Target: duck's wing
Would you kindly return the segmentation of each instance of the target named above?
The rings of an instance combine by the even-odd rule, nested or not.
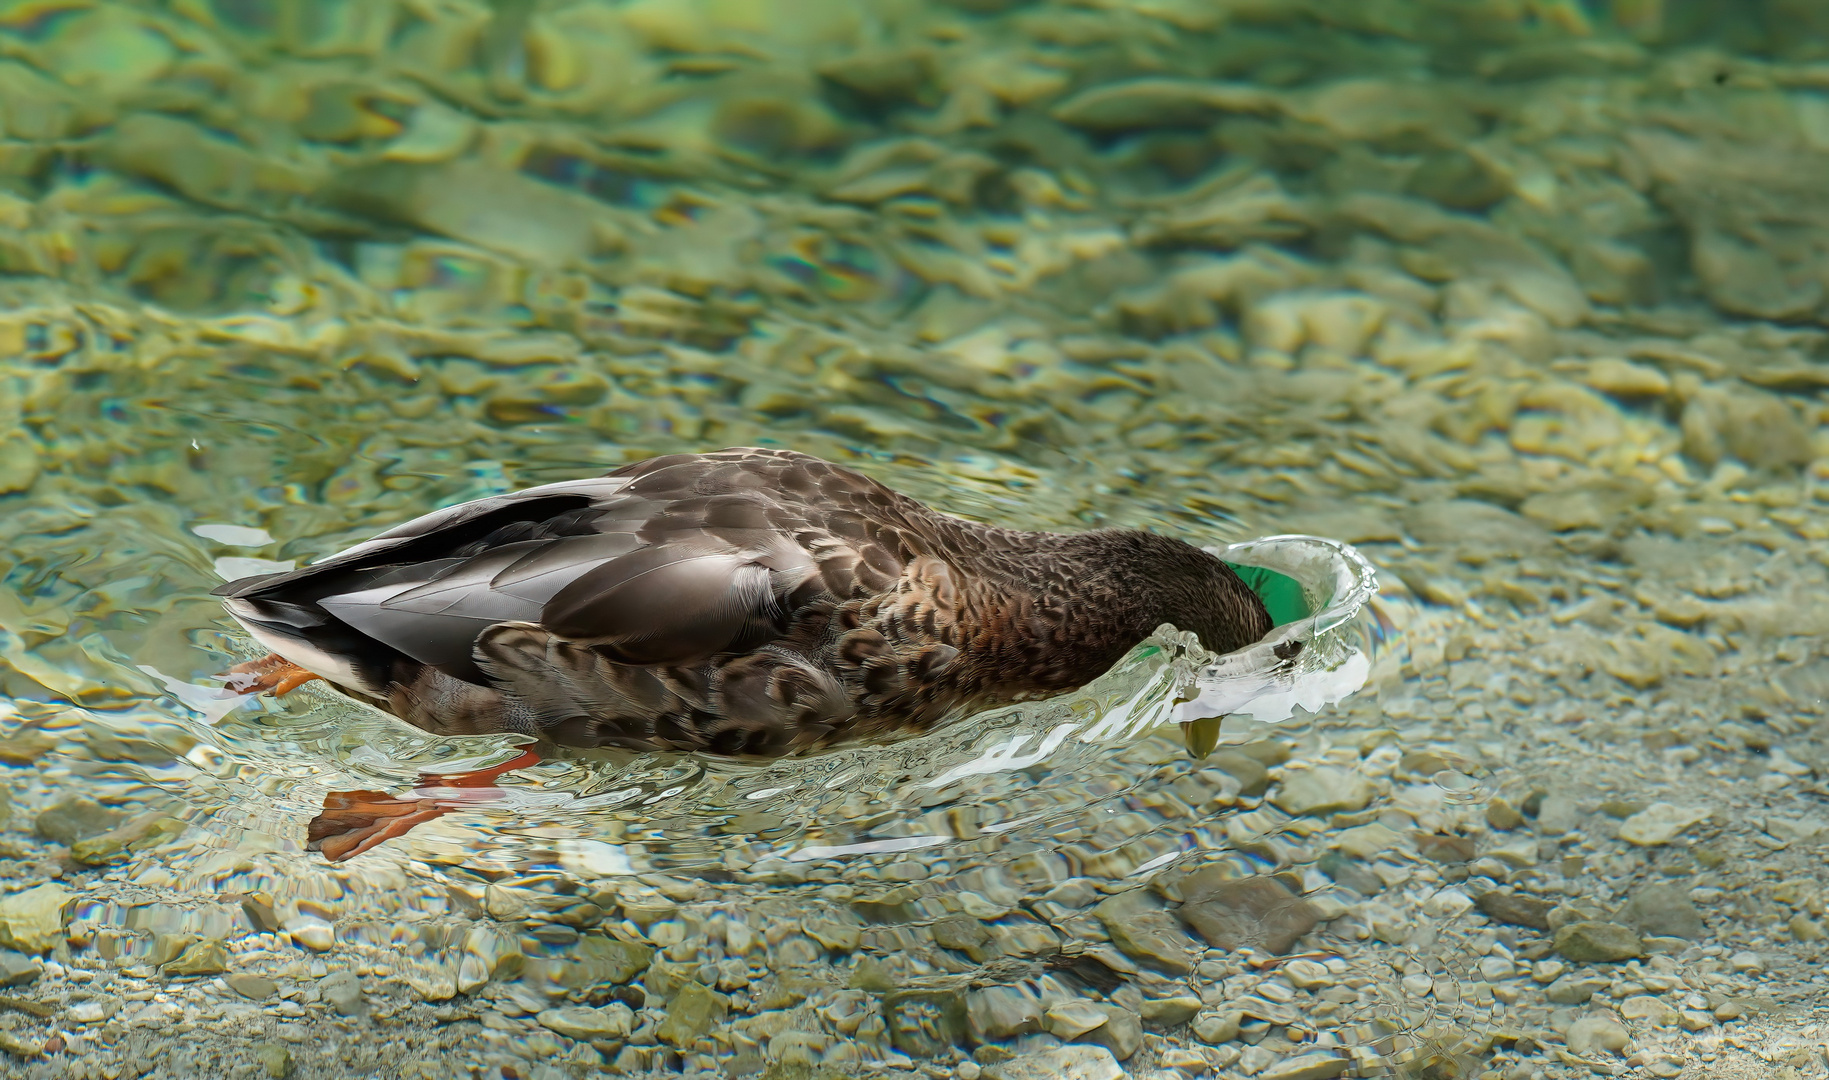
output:
[[[243,579],[217,589],[235,614],[256,631],[299,637],[336,659],[376,645],[466,680],[481,680],[472,649],[485,628],[503,622],[530,622],[628,665],[684,664],[762,644],[783,632],[788,615],[823,593],[843,599],[894,582],[909,558],[910,536],[899,522],[903,499],[864,477],[805,456],[764,449],[651,459],[598,479],[561,483],[476,501],[423,516],[317,564],[285,574]]]

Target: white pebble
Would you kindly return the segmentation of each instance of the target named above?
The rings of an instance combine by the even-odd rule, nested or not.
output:
[[[1510,960],[1497,956],[1488,956],[1479,961],[1478,970],[1482,978],[1490,982],[1495,982],[1512,977],[1515,972],[1515,966]]]
[[[1474,905],[1472,899],[1465,893],[1457,889],[1450,888],[1441,890],[1430,896],[1423,906],[1424,913],[1434,918],[1454,918],[1472,909]]]
[[[321,952],[331,949],[335,943],[335,933],[331,923],[313,916],[301,915],[286,921],[284,928],[296,944],[312,950]]]

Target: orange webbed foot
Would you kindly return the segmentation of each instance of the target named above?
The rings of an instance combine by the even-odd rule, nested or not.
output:
[[[459,797],[461,792],[487,791],[502,774],[539,763],[540,757],[532,751],[526,751],[500,765],[451,776],[428,775],[422,778],[417,798],[400,798],[376,791],[336,791],[326,794],[323,809],[307,826],[307,849],[321,852],[332,862],[342,862],[375,848],[387,840],[406,835],[412,828],[479,800]]]
[[[219,677],[224,679],[230,689],[246,694],[265,692],[275,697],[282,696],[301,685],[320,677],[275,654],[237,664]]]
[[[376,791],[345,791],[326,794],[323,811],[310,822],[307,832],[307,849],[321,851],[331,862],[341,862],[372,849],[387,840],[404,835],[417,825],[440,817],[450,809],[424,800],[401,799]]]

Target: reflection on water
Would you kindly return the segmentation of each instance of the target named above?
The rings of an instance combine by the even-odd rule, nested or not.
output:
[[[1825,664],[1829,204],[1829,16],[1800,0],[967,2],[23,0],[0,4],[0,740],[0,1055],[24,1076],[580,1076],[599,1071],[750,1077],[1329,1076],[1820,1073]],[[279,701],[225,696],[214,676],[250,652],[208,592],[220,579],[304,564],[431,508],[676,451],[779,444],[852,465],[946,511],[1027,529],[1135,524],[1274,558],[1308,553],[1342,621],[1307,625],[1293,666],[1268,644],[1217,660],[1163,636],[1079,694],[976,718],[919,739],[759,766],[665,754],[571,753],[469,788],[442,779],[514,762],[514,738],[435,739],[309,686]],[[303,850],[307,825],[335,792],[424,800],[445,811],[345,864]],[[1250,538],[1296,533],[1337,539],[1377,566],[1376,585],[1341,549],[1250,547]]]

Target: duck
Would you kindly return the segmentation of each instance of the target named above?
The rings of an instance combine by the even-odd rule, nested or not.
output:
[[[1181,539],[1139,529],[1110,528],[1068,533],[1002,528],[937,511],[853,469],[788,449],[748,447],[649,458],[596,477],[543,485],[436,510],[304,568],[231,580],[215,590],[229,614],[269,655],[233,667],[226,676],[234,690],[281,695],[314,679],[435,735],[522,734],[555,746],[775,758],[849,742],[906,736],[997,706],[1060,695],[1095,679],[1165,622],[1196,634],[1204,648],[1223,655],[1265,638],[1276,620],[1238,568]],[[359,799],[337,810],[360,817],[368,804]]]

